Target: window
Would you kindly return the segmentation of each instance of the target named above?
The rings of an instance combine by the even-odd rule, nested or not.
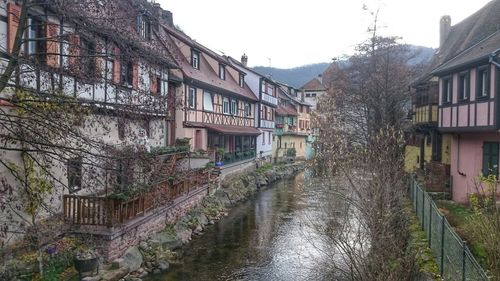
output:
[[[195,109],[196,107],[196,88],[190,87],[188,93],[187,101],[189,109],[190,108]]]
[[[245,117],[247,117],[251,116],[251,105],[249,103],[245,103],[244,106]]]
[[[151,24],[149,19],[146,15],[140,14],[139,13],[137,20],[137,29],[139,34],[143,39],[150,40],[151,38]]]
[[[468,99],[469,97],[469,74],[467,73],[461,73],[459,77],[459,97],[461,101],[464,101]]]
[[[80,51],[81,59],[80,64],[81,62],[81,72],[86,75],[90,77],[91,76],[96,76],[96,48],[95,43],[86,39],[82,38],[81,39],[81,47]]]
[[[159,74],[155,74],[155,73],[151,74],[151,92],[154,94],[158,94],[162,96],[167,96],[168,92],[168,76],[167,72],[163,71],[162,70]]]
[[[448,77],[443,79],[442,96],[442,101],[443,103],[447,103],[451,102],[452,88],[452,78],[450,77]]]
[[[230,113],[233,115],[237,115],[238,113],[238,101],[233,99],[231,100],[231,104]]]
[[[243,88],[244,86],[244,75],[245,74],[241,73],[239,75],[239,86]]]
[[[264,131],[262,134],[262,145],[266,145],[265,144],[266,135]]]
[[[45,63],[46,57],[46,42],[44,38],[46,38],[46,26],[39,18],[35,17],[29,17],[27,24],[28,24],[26,32],[26,38],[27,42],[25,52],[31,57],[36,59],[40,63]]]
[[[312,97],[316,97],[316,93],[312,93],[311,96]]]
[[[200,53],[198,51],[194,50],[192,50],[191,53],[191,64],[193,68],[198,69],[199,69],[199,63]]]
[[[125,124],[124,120],[120,118],[120,119],[117,120],[117,126],[118,136],[119,140],[123,140],[125,137]]]
[[[229,114],[230,112],[229,99],[225,97],[223,99],[223,113],[225,114]]]
[[[499,143],[497,142],[484,142],[483,145],[483,165],[482,172],[484,176],[493,175],[494,175],[498,177],[498,172],[499,150]]]
[[[268,144],[271,144],[272,143],[272,139],[271,132],[268,132]]]
[[[204,110],[209,111],[213,111],[213,99],[212,94],[208,92],[204,92],[203,107]]]
[[[489,74],[488,67],[483,67],[478,69],[477,73],[477,96],[481,98],[482,97],[487,97],[489,94]]]
[[[310,97],[312,95],[308,93],[305,94],[306,97]]]
[[[120,80],[122,84],[127,85],[132,85],[133,75],[133,62],[130,60],[124,59],[121,64],[120,75]]]
[[[68,187],[70,193],[73,193],[78,191],[82,189],[82,158],[80,157],[75,157],[77,158],[69,159],[67,165]]]
[[[223,80],[225,80],[225,66],[223,64],[219,64],[219,78]]]

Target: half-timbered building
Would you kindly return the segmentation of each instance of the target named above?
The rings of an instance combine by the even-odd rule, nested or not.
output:
[[[192,150],[208,150],[217,152],[217,163],[225,165],[243,162],[248,163],[254,160],[256,155],[256,137],[260,135],[260,131],[256,127],[256,115],[255,111],[258,100],[245,81],[245,73],[234,67],[227,58],[219,55],[174,28],[164,26],[167,35],[166,42],[168,46],[172,46],[177,63],[181,66],[183,85],[178,97],[180,102],[176,117],[177,126],[176,131],[177,136],[191,139]]]

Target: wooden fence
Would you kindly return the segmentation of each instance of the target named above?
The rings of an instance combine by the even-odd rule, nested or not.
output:
[[[177,198],[182,196],[210,182],[210,174],[208,170],[201,172],[187,174],[182,180],[167,181],[161,182],[158,186],[147,192],[130,199],[124,200],[102,196],[63,195],[63,211],[65,220],[69,223],[80,225],[96,225],[113,227],[143,215],[147,212],[170,203]]]

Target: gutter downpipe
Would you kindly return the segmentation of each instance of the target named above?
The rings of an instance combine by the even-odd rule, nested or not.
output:
[[[490,54],[489,58],[489,62],[495,65],[499,68],[500,68],[500,63],[495,60],[495,58],[500,51],[500,48],[496,50]]]

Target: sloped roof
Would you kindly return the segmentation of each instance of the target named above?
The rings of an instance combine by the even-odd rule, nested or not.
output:
[[[287,106],[279,105],[277,109],[276,110],[276,114],[283,116],[298,116],[298,114],[296,108],[292,106],[288,105]]]
[[[459,68],[468,64],[473,61],[478,61],[482,60],[487,61],[489,58],[490,54],[500,48],[500,31],[497,31],[489,37],[463,52],[436,68],[432,73],[437,73]]]
[[[315,77],[309,81],[304,85],[300,88],[306,91],[322,91],[326,90],[326,87],[321,83],[317,77]]]
[[[257,97],[246,84],[242,87],[239,86],[239,83],[227,70],[225,80],[220,79],[217,72],[211,67],[207,60],[208,56],[229,67],[232,67],[228,60],[216,54],[209,49],[191,39],[185,35],[167,26],[163,26],[169,36],[167,36],[166,40],[170,40],[170,44],[173,49],[174,55],[183,72],[185,81],[190,79],[197,81],[204,86],[217,88],[219,91],[228,93],[254,101],[258,101]],[[195,69],[188,60],[182,53],[175,43],[174,38],[196,49],[200,50],[200,69]]]
[[[500,0],[492,0],[482,8],[462,21],[452,26],[448,36],[439,50],[435,54],[432,59],[426,75],[416,82],[426,79],[436,70],[443,71],[445,62],[448,69],[466,61],[470,62],[483,56],[488,51],[480,49],[494,43],[489,40],[496,40],[494,34],[500,30]]]

